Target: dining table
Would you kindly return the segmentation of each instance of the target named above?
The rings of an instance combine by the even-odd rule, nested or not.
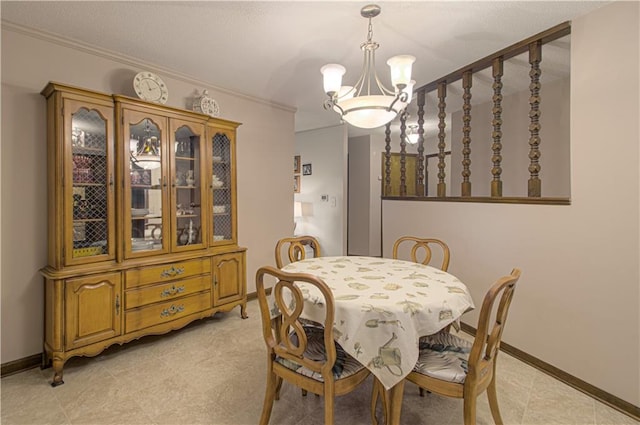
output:
[[[389,423],[399,425],[404,385],[404,379],[412,370],[419,357],[419,337],[437,333],[458,320],[462,314],[474,308],[473,300],[466,286],[455,276],[434,267],[404,260],[362,256],[329,256],[305,259],[288,264],[281,270],[293,273],[308,273],[321,278],[332,291],[335,309],[334,322],[334,337],[343,349],[371,371],[385,389],[389,407]],[[318,322],[323,321],[325,304],[319,291],[314,287],[299,282],[304,298],[303,318]]]

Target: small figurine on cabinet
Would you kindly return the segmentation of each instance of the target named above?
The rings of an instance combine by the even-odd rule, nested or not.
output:
[[[186,173],[186,184],[191,187],[195,186],[195,183],[194,170],[188,170]]]
[[[176,174],[175,182],[177,186],[184,186],[186,183],[186,177],[184,172],[177,171]]]

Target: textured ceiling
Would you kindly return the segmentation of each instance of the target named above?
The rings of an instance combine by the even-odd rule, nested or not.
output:
[[[311,2],[289,1],[256,2],[236,1],[169,1],[107,2],[47,1],[4,1],[0,2],[2,20],[136,58],[166,70],[189,76],[219,87],[297,108],[296,127],[298,131],[331,125],[339,123],[337,115],[322,108],[324,97],[319,69],[324,63],[334,62],[346,66],[345,84],[356,80],[362,67],[360,44],[366,39],[367,21],[359,15],[364,2]],[[602,6],[605,2],[583,1],[470,1],[378,2],[383,12],[373,20],[373,39],[381,44],[376,54],[379,76],[389,86],[387,59],[397,54],[412,54],[418,58],[414,66],[414,78],[420,86],[514,43]]]

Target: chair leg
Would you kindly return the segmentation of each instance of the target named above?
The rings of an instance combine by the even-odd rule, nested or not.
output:
[[[476,425],[476,405],[477,393],[471,394],[465,394],[463,401],[463,409],[464,425]]]
[[[375,377],[372,388],[371,405],[371,420],[373,425],[378,425],[377,417],[376,414],[377,400],[380,393],[380,389],[378,380]],[[383,410],[384,408],[384,393],[382,398]]]
[[[283,381],[282,379],[274,375],[270,370],[267,377],[267,383],[263,408],[260,420],[260,425],[268,425],[270,418],[274,401],[276,398],[277,389],[276,391],[277,384],[277,380]]]
[[[334,408],[335,394],[335,390],[331,382],[325,382],[324,387],[324,408],[325,412],[324,417],[324,425],[334,425]]]
[[[498,404],[495,374],[487,389],[487,394],[490,408],[494,421],[496,425],[503,425],[503,423],[500,412]]]
[[[301,389],[302,396],[305,397],[306,397],[307,393],[307,390],[303,389]]]

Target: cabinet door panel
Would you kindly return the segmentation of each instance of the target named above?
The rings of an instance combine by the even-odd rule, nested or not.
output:
[[[166,117],[125,109],[122,111],[124,127],[122,137],[128,143],[123,143],[124,169],[124,201],[123,205],[124,227],[124,248],[125,258],[143,257],[169,252],[169,228],[168,165],[166,159],[166,144],[163,139],[168,137]]]
[[[181,119],[170,118],[169,124],[172,137],[172,142],[170,150],[171,164],[171,210],[172,238],[171,248],[173,252],[198,249],[203,249],[207,241],[207,222],[205,212],[207,205],[207,175],[204,165],[205,126],[203,122],[198,122]]]
[[[65,236],[65,261],[67,265],[109,260],[115,258],[115,212],[114,175],[114,155],[112,130],[113,122],[113,108],[71,99],[64,99],[64,152],[65,161],[64,180],[65,184],[64,191]]]
[[[244,253],[230,253],[213,257],[214,289],[214,298],[213,302],[215,307],[234,301],[242,299],[244,297],[246,277],[245,276]]]
[[[67,350],[84,346],[120,335],[121,327],[121,278],[119,273],[110,273],[100,275],[67,280],[65,291],[65,345]]]
[[[211,243],[215,245],[236,243],[236,194],[235,187],[236,183],[235,162],[235,132],[209,126],[209,146],[211,158],[211,212],[212,222],[210,234]]]

